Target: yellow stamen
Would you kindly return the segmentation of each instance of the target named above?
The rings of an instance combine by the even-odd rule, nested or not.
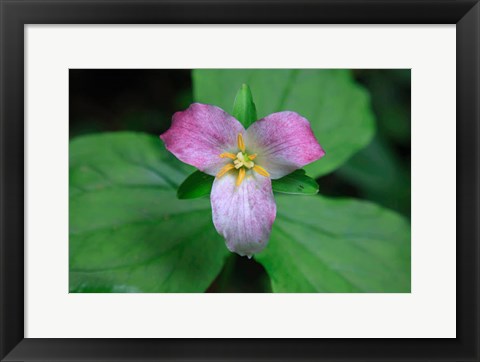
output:
[[[233,164],[230,163],[226,165],[217,173],[216,177],[220,178],[221,177],[226,173],[231,170],[235,168]]]
[[[270,175],[263,167],[256,165],[252,169],[261,175],[265,177],[269,177]]]
[[[245,146],[242,134],[240,133],[239,132],[237,140],[238,146],[239,149],[243,152],[245,152]]]
[[[237,187],[240,186],[245,177],[246,173],[245,169],[244,168],[240,168],[242,169],[239,169],[239,172],[237,177],[236,184]]]
[[[250,160],[254,160],[257,156],[257,154],[250,154],[252,155],[248,155],[248,157]]]
[[[222,158],[229,158],[233,160],[235,160],[236,159],[236,155],[232,153],[226,152],[219,155]]]

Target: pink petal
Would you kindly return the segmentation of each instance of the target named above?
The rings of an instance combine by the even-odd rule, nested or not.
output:
[[[272,179],[280,178],[310,163],[319,159],[326,154],[316,139],[313,133],[309,123],[305,118],[294,112],[285,111],[285,112],[274,113],[252,124],[246,132],[245,142],[247,146],[247,152],[258,154],[255,163],[265,168],[270,174]]]
[[[213,184],[211,195],[211,200],[213,216],[213,222],[217,230],[226,240],[226,244],[229,250],[243,256],[250,256],[263,250],[267,245],[272,226],[276,215],[276,206],[272,190],[271,181],[268,177],[261,176],[251,171],[247,171],[247,175],[240,186],[235,185],[237,172],[230,172],[220,178],[216,178]]]
[[[183,162],[189,164],[210,175],[214,175],[227,163],[232,160],[220,158],[219,155],[225,152],[233,152],[237,150],[237,138],[239,133],[245,132],[244,128],[239,121],[216,106],[194,103],[186,110],[182,112],[178,112],[174,114],[171,127],[164,133],[160,137],[164,142],[167,149]]]

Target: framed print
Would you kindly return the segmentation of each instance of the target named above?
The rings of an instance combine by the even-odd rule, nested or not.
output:
[[[379,360],[478,361],[478,240],[479,2],[430,1],[264,2],[75,1],[2,1],[1,216],[1,361],[60,360]]]

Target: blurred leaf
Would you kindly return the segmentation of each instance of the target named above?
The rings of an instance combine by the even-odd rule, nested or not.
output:
[[[307,195],[313,195],[317,194],[319,188],[317,182],[313,179],[305,175],[305,171],[302,169],[296,171],[279,179],[272,180],[272,187],[274,191],[279,193]]]
[[[411,133],[410,107],[411,91],[410,79],[411,73],[410,69],[384,69],[382,70],[364,70],[359,73],[359,77],[365,84],[371,92],[373,108],[377,117],[377,121],[379,132],[383,134],[385,138],[390,139],[397,143],[410,143]]]
[[[247,84],[243,84],[237,94],[235,98],[233,107],[233,111],[232,115],[246,128],[247,128],[253,123],[257,120],[257,116],[256,109],[255,105],[253,101],[253,97],[250,89]]]
[[[273,291],[278,292],[410,292],[410,227],[407,221],[396,213],[367,202],[363,202],[350,199],[330,199],[319,196],[315,197],[301,197],[277,196],[277,218],[274,224],[269,244],[264,252],[255,255],[255,259],[263,265],[271,278]]]
[[[244,83],[249,85],[255,97],[258,117],[263,117],[271,113],[287,110],[297,112],[309,120],[316,136],[326,152],[326,156],[319,161],[306,166],[306,171],[313,176],[317,177],[331,172],[342,164],[355,153],[369,143],[374,133],[374,120],[370,107],[368,93],[353,81],[350,70],[256,70],[252,69],[238,70],[222,70],[204,69],[193,71],[194,99],[199,102],[217,105],[228,112],[232,112],[232,102],[239,87]]]
[[[201,197],[209,195],[211,191],[212,186],[214,179],[214,177],[204,173],[200,171],[196,171],[187,177],[179,187],[177,191],[177,197],[180,199],[192,199]]]
[[[223,240],[216,232],[212,224],[209,200],[192,200],[187,202],[178,200],[175,194],[177,187],[193,169],[181,163],[166,151],[158,137],[132,133],[118,133],[89,136],[74,139],[70,144],[70,193],[69,197],[70,219],[69,231],[70,235],[69,254],[70,275],[69,284],[71,292],[204,292],[220,271],[228,253]]]
[[[381,136],[377,135],[369,146],[358,153],[336,172],[342,179],[346,180],[360,189],[361,196],[407,215],[410,215],[411,199],[411,182],[409,170],[407,170],[389,144],[383,140]]]

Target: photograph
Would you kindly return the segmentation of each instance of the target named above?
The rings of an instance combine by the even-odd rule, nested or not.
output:
[[[411,69],[76,69],[69,69],[69,293],[411,293]]]

